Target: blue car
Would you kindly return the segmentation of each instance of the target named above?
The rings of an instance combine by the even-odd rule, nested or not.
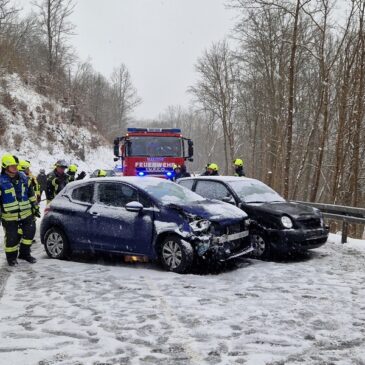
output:
[[[249,220],[246,213],[236,207],[217,201],[206,199],[179,185],[167,180],[149,177],[105,177],[73,182],[67,185],[56,197],[46,209],[41,225],[41,240],[49,257],[60,259],[69,257],[72,252],[103,252],[146,257],[153,260],[159,260],[165,269],[179,273],[187,272],[194,263],[230,260],[249,253],[252,249],[248,233]]]

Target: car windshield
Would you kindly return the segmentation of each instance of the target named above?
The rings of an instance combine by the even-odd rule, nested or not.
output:
[[[142,178],[138,186],[148,193],[150,195],[164,204],[186,204],[200,202],[206,200],[200,196],[201,195],[196,194],[188,189],[169,181],[163,180],[155,182],[147,181]]]
[[[167,157],[182,157],[182,143],[181,138],[175,137],[146,137],[130,137],[130,143],[128,151],[128,156],[144,156]]]
[[[263,183],[254,180],[252,181],[239,181],[229,182],[230,185],[242,201],[248,203],[261,203],[272,202],[283,202],[286,200],[279,195],[279,194]]]

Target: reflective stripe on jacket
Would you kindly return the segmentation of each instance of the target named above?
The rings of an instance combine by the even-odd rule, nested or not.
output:
[[[32,204],[35,204],[36,200],[33,190],[28,184],[28,179],[23,172],[19,172],[18,176],[12,179],[5,173],[0,175],[0,188],[1,210],[1,218],[6,221],[15,221],[19,219],[24,219],[32,215]]]

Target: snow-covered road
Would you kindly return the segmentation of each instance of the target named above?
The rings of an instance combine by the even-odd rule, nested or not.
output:
[[[365,240],[341,246],[338,236],[332,235],[328,244],[312,252],[308,257],[285,262],[267,262],[248,260],[241,263],[238,268],[215,275],[180,275],[162,271],[153,264],[130,264],[95,260],[61,261],[48,259],[38,242],[33,251],[39,261],[34,266],[22,261],[14,270],[0,265],[0,292],[5,278],[6,282],[0,301],[0,364],[23,365],[42,364],[244,364],[337,364],[365,364]],[[1,265],[5,258],[1,248]]]

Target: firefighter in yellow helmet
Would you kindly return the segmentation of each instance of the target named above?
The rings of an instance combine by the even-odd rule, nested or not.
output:
[[[86,175],[85,171],[80,172],[76,178],[76,174],[78,170],[78,165],[74,164],[70,164],[72,165],[69,165],[67,173],[69,177],[69,182],[72,182],[78,180],[82,180]]]
[[[67,173],[69,177],[69,182],[72,182],[76,180],[76,175],[78,168],[79,167],[75,164],[70,164],[72,165],[69,165]]]
[[[33,188],[28,182],[28,177],[22,172],[18,172],[19,159],[15,156],[6,152],[1,158],[0,193],[1,220],[5,234],[5,251],[8,264],[11,266],[17,265],[17,258],[25,260],[31,263],[35,263],[36,259],[31,256],[31,246],[36,229],[34,216],[40,216],[39,207],[36,202],[36,197]],[[17,232],[20,228],[23,233],[21,237]]]
[[[234,168],[235,170],[235,174],[233,175],[241,177],[246,175],[243,168],[244,162],[242,159],[238,159],[238,158],[234,160],[233,161]]]
[[[37,202],[39,204],[41,199],[40,186],[38,182],[36,177],[31,173],[30,169],[31,165],[30,161],[26,160],[19,160],[18,170],[24,172],[27,177],[29,178],[28,182],[32,187],[36,196]]]
[[[174,173],[172,179],[173,181],[177,181],[175,180],[185,177],[190,177],[191,175],[192,174],[188,173],[185,165],[180,165],[174,164],[173,167]]]
[[[219,175],[218,170],[219,172],[219,166],[215,163],[211,163],[206,166],[206,172],[201,175],[204,176],[217,176]]]
[[[97,170],[97,174],[96,177],[106,177],[107,175],[106,171],[102,169],[98,169],[100,170]]]

